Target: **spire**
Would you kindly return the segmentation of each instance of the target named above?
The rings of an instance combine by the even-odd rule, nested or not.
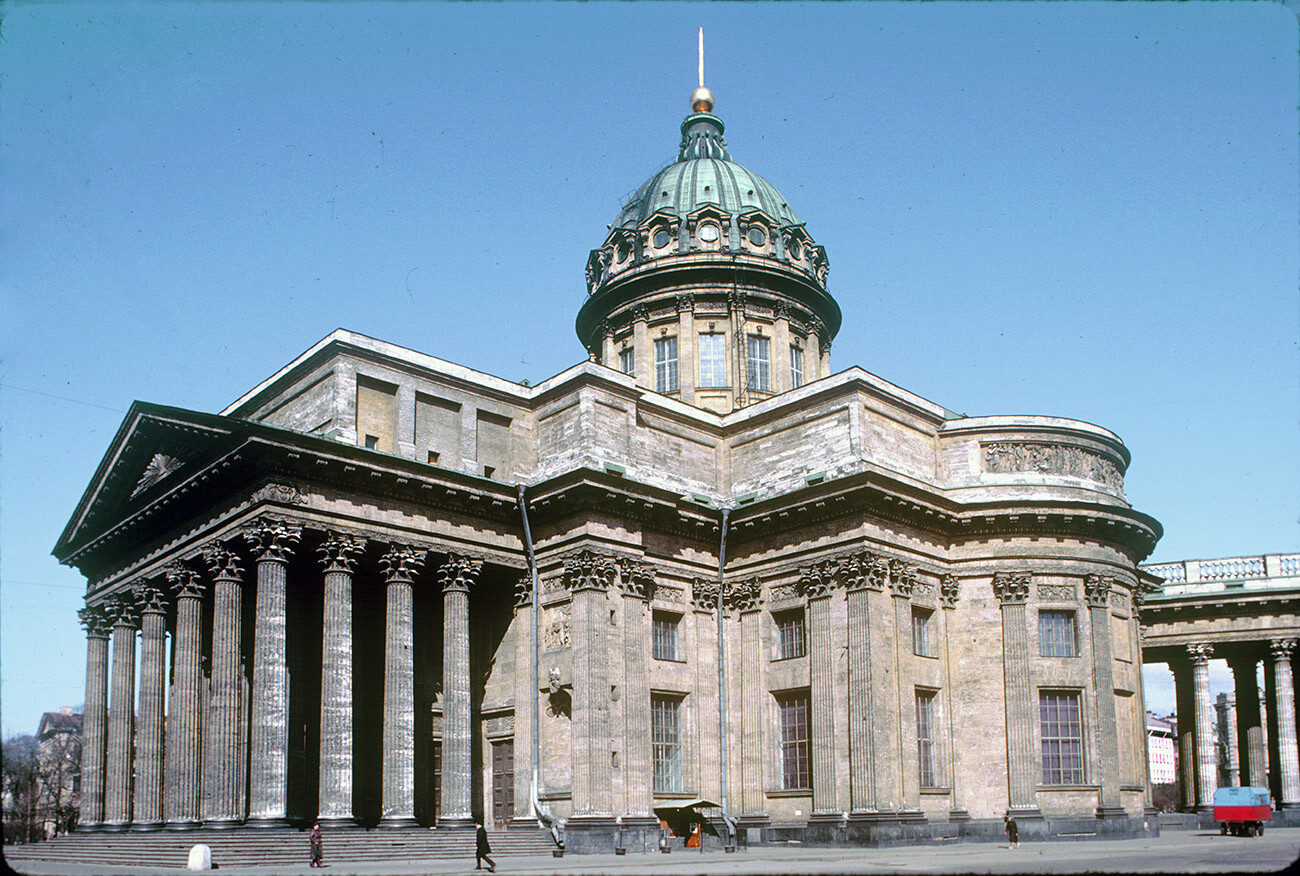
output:
[[[692,93],[690,99],[692,114],[684,120],[681,127],[682,135],[678,158],[679,162],[704,158],[731,161],[723,134],[725,127],[722,121],[711,113],[715,105],[714,95],[704,84],[703,27],[699,31],[698,54],[698,86]]]

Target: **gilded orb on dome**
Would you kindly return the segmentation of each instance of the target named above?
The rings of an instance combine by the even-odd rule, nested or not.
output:
[[[707,113],[711,112],[715,104],[714,96],[710,89],[703,86],[701,86],[692,92],[690,99],[690,105],[693,112],[701,113]]]

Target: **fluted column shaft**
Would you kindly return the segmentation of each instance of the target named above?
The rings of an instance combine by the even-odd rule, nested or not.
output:
[[[130,596],[121,596],[117,602],[112,637],[112,685],[107,733],[107,764],[105,790],[105,827],[121,830],[132,820],[132,801],[135,700],[135,642],[138,614]]]
[[[138,735],[134,813],[135,827],[139,829],[157,829],[162,825],[164,703],[166,636],[166,603],[161,587],[149,585],[141,589],[142,621]]]
[[[644,598],[634,589],[626,588],[623,593],[624,640],[621,647],[624,673],[625,755],[623,770],[627,804],[626,814],[635,817],[650,817],[653,811],[651,779],[653,767],[650,743],[651,716],[650,691],[646,652],[651,638],[648,606]]]
[[[444,597],[442,786],[442,805],[440,821],[448,826],[467,826],[473,823],[472,806],[471,719],[469,648],[469,588],[477,579],[480,565],[470,559],[453,555],[438,571]]]
[[[612,562],[602,557],[587,557],[565,566],[566,584],[572,592],[572,629],[573,685],[571,744],[573,761],[572,807],[575,817],[584,818],[612,816],[612,773],[610,748],[611,730],[608,638],[610,629],[606,594],[614,579],[615,571]]]
[[[875,786],[870,699],[871,686],[869,590],[864,586],[850,586],[847,594],[848,678],[848,697],[851,813],[866,813],[875,809]]]
[[[522,578],[516,588],[514,609],[515,653],[514,695],[515,699],[514,726],[515,780],[513,821],[523,824],[537,824],[530,797],[532,766],[532,736],[533,704],[540,694],[533,684],[531,665],[533,657],[531,574]]]
[[[353,619],[352,574],[360,545],[349,537],[336,535],[329,538],[321,549],[325,569],[322,635],[322,674],[318,820],[325,824],[355,825],[353,809]]]
[[[835,688],[834,679],[835,662],[831,598],[827,595],[809,600],[811,709],[810,726],[811,771],[813,815],[837,813],[835,748],[837,738],[834,717]]]
[[[1281,805],[1288,808],[1300,806],[1300,748],[1297,743],[1294,682],[1290,659],[1296,645],[1295,638],[1270,641],[1275,689],[1277,740],[1281,781]]]
[[[1039,761],[1034,752],[1034,717],[1038,709],[1033,694],[1027,614],[1027,603],[1030,581],[1029,573],[996,573],[993,588],[1001,603],[1005,698],[1010,807],[1021,812],[1016,814],[1037,813],[1035,767]]]
[[[1217,757],[1214,732],[1214,709],[1209,687],[1208,662],[1213,653],[1212,645],[1205,644],[1194,644],[1186,647],[1192,663],[1195,745],[1196,807],[1198,811],[1211,809],[1213,804],[1213,793],[1217,786]]]
[[[168,582],[176,597],[176,625],[173,671],[174,683],[166,729],[166,792],[165,815],[169,830],[197,827],[201,817],[202,724],[201,657],[202,585],[194,572],[179,566],[167,569]]]
[[[274,827],[287,826],[288,784],[288,735],[289,687],[286,644],[287,620],[287,564],[291,548],[300,539],[301,527],[275,518],[261,518],[242,533],[257,557],[257,585],[254,629],[249,790],[249,826]]]
[[[78,830],[98,830],[104,819],[105,768],[108,695],[108,621],[101,606],[90,606],[78,612],[82,622],[87,628],[87,656],[85,698],[82,732],[80,816]]]
[[[423,561],[425,552],[398,545],[381,560],[385,568],[386,590],[385,662],[384,682],[381,826],[415,826],[415,774],[414,721],[415,713],[413,635],[414,577]]]
[[[1230,741],[1238,753],[1239,775],[1242,786],[1267,787],[1267,752],[1259,704],[1259,691],[1257,677],[1257,658],[1248,656],[1230,662],[1234,680],[1235,707],[1237,734]]]
[[[1237,741],[1238,737],[1238,728],[1236,702],[1234,695],[1229,695],[1225,698],[1224,707],[1224,722],[1226,726],[1225,753],[1226,763],[1224,771],[1226,778],[1226,785],[1230,787],[1240,786],[1240,770]]]
[[[1087,575],[1085,579],[1085,590],[1089,607],[1096,711],[1094,737],[1098,741],[1101,789],[1097,812],[1098,817],[1121,817],[1125,814],[1120,796],[1120,771],[1117,718],[1114,685],[1114,663],[1110,608],[1109,604],[1112,579],[1098,575]]]
[[[765,662],[762,646],[761,620],[762,616],[758,610],[742,611],[740,626],[742,649],[739,671],[739,682],[745,706],[741,711],[742,740],[740,764],[741,784],[741,813],[753,817],[765,816],[767,805],[763,791],[767,786],[767,776],[764,770],[764,709],[755,706],[770,696],[763,687]],[[735,678],[735,669],[730,674]]]
[[[242,572],[235,554],[219,545],[209,550],[205,555],[213,571],[213,628],[211,642],[210,687],[204,744],[202,795],[202,811],[204,824],[216,827],[231,827],[241,822],[239,777],[240,778],[242,668],[241,653],[242,597]]]
[[[1180,810],[1191,811],[1195,809],[1197,797],[1196,787],[1195,709],[1192,668],[1190,663],[1184,660],[1169,660],[1169,667],[1174,678],[1177,725],[1177,756],[1180,791]]]

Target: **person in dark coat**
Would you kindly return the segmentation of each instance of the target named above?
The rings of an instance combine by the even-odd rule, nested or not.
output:
[[[495,872],[495,864],[492,858],[489,856],[491,851],[487,836],[486,830],[483,824],[476,822],[476,865],[475,869],[481,869],[481,861],[486,860],[489,866],[489,872]]]
[[[1015,820],[1008,814],[1005,818],[1005,829],[1009,844],[1010,849],[1018,848],[1019,844],[1018,837],[1018,827]]]
[[[310,861],[309,866],[314,867],[323,867],[322,859],[323,855],[323,846],[320,826],[318,822],[313,825],[309,835],[310,849]]]

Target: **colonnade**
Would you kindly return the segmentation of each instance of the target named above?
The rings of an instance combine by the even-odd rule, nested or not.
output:
[[[83,730],[81,830],[105,830],[289,825],[290,737],[289,663],[287,649],[289,562],[303,535],[302,524],[268,515],[244,527],[237,536],[208,544],[200,555],[207,574],[177,561],[78,612],[87,633],[86,703]],[[317,549],[323,579],[318,816],[322,824],[353,825],[353,576],[367,540],[353,534],[329,531]],[[394,542],[378,561],[387,590],[384,644],[382,826],[415,826],[414,584],[428,551]],[[443,746],[440,826],[471,826],[471,703],[469,653],[469,591],[481,575],[482,560],[448,553],[436,571],[443,595]],[[242,608],[246,583],[256,586],[250,686],[244,669]],[[174,623],[170,709],[164,718],[168,620]],[[248,582],[235,546],[242,540],[256,564],[252,583]],[[135,650],[138,635],[141,648],[137,718]],[[204,600],[211,596],[211,624],[204,628]]]
[[[1182,793],[1182,809],[1208,812],[1219,780],[1214,728],[1215,710],[1209,687],[1208,661],[1216,656],[1216,646],[1233,672],[1234,690],[1229,702],[1228,777],[1242,785],[1270,788],[1274,801],[1283,808],[1300,808],[1300,749],[1297,745],[1296,699],[1292,661],[1297,639],[1279,638],[1257,643],[1212,644],[1207,642],[1187,644],[1179,658],[1169,660],[1175,683],[1178,735],[1179,776]],[[1263,727],[1257,677],[1259,663],[1264,662],[1266,706],[1270,727]]]

